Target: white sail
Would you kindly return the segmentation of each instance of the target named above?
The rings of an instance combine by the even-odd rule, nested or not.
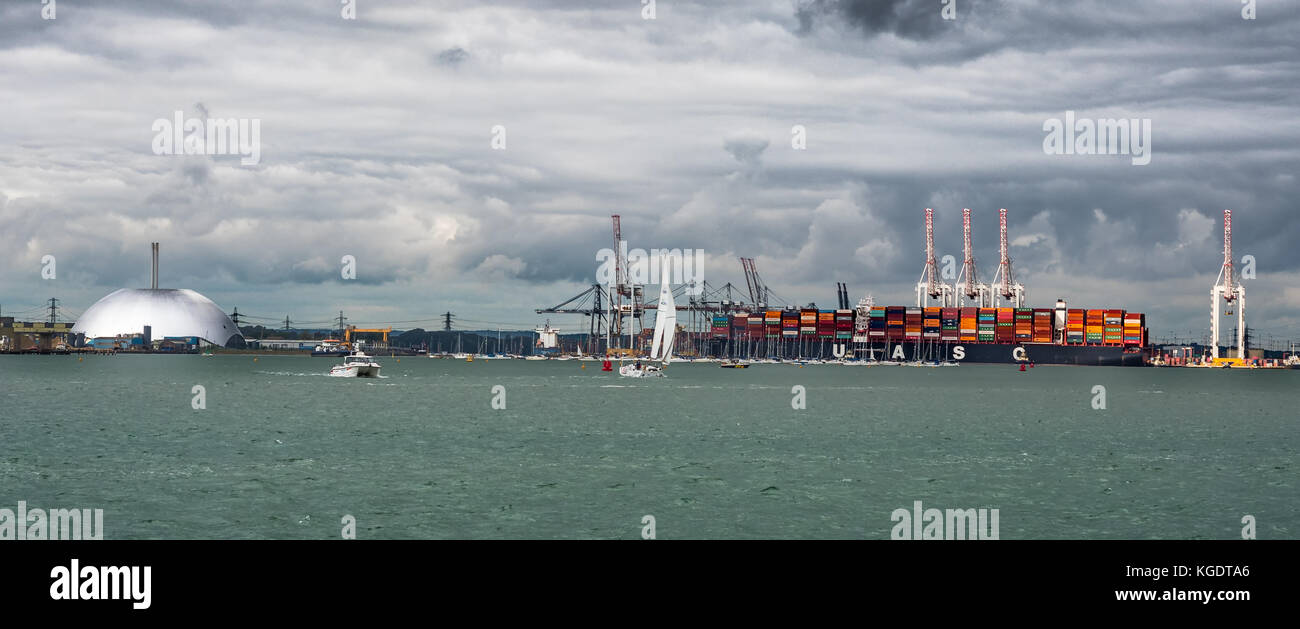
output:
[[[665,280],[661,285],[661,292],[657,308],[655,331],[650,358],[654,360],[662,360],[667,363],[672,354],[675,335],[676,321],[675,301],[669,283]],[[667,278],[667,274],[662,277]]]
[[[657,317],[652,342],[651,351],[648,358],[656,361],[659,357],[660,349],[663,343],[664,329],[660,322],[662,315],[661,310]]]

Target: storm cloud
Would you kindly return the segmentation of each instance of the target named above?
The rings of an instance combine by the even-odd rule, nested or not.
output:
[[[631,247],[704,248],[709,285],[744,284],[737,256],[753,257],[773,292],[792,303],[832,303],[835,281],[884,303],[908,304],[923,261],[922,211],[935,208],[938,254],[960,256],[960,211],[973,209],[977,260],[987,280],[997,262],[997,210],[1008,208],[1014,266],[1033,303],[1120,307],[1148,313],[1155,334],[1201,335],[1208,326],[1208,292],[1221,263],[1221,213],[1233,209],[1235,253],[1255,258],[1259,277],[1248,281],[1252,324],[1261,336],[1300,336],[1300,185],[1300,55],[1293,35],[1300,30],[1296,4],[1259,0],[1256,19],[1242,19],[1240,2],[1007,2],[956,0],[955,20],[943,19],[940,1],[775,0],[658,3],[656,20],[643,20],[639,2],[357,2],[357,20],[343,20],[336,4],[304,1],[59,3],[56,20],[42,20],[40,3],[5,3],[0,14],[0,282],[0,313],[22,312],[58,296],[72,316],[115,288],[148,283],[148,242],[162,241],[162,284],[199,290],[225,307],[264,317],[321,323],[345,309],[354,323],[419,322],[451,309],[460,320],[530,325],[541,321],[532,309],[561,302],[595,280],[597,249],[611,246],[609,214],[620,214]],[[261,161],[250,167],[233,155],[155,155],[151,124],[174,113],[261,121]],[[1120,155],[1050,155],[1043,152],[1044,122],[1070,112],[1087,119],[1151,119],[1152,163],[1140,167]],[[40,277],[44,254],[58,258],[58,279]],[[340,260],[355,257],[356,280],[340,278]],[[791,143],[796,124],[806,130],[806,147]],[[586,328],[575,319],[552,321],[568,329]]]

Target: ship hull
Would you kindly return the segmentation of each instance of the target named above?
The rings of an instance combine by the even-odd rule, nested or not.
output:
[[[883,343],[872,346],[868,344],[855,345],[858,358],[883,360],[906,361],[918,359],[929,361],[951,361],[959,363],[983,363],[1006,364],[1024,363],[1107,366],[1144,366],[1148,364],[1148,352],[1125,352],[1125,348],[1112,346],[1088,346],[1026,343],[1012,344],[957,342],[931,344],[927,343],[904,342],[890,344],[887,349]]]

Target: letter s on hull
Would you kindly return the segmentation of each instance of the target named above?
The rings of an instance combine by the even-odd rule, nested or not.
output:
[[[960,345],[957,345],[953,347],[952,355],[954,360],[962,360],[966,357],[965,352],[964,346]]]

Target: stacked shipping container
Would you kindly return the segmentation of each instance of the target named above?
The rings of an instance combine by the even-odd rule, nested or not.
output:
[[[1103,343],[1107,345],[1119,345],[1123,343],[1123,310],[1105,310],[1103,318]]]
[[[921,339],[922,327],[923,313],[921,308],[912,308],[910,307],[905,309],[904,340],[915,341]]]
[[[1064,331],[1056,328],[1055,310],[1048,308],[962,308],[875,306],[869,311],[865,322],[857,320],[856,311],[851,309],[828,310],[804,309],[769,310],[760,313],[710,316],[710,336],[714,338],[751,339],[809,339],[847,341],[855,339],[855,330],[865,331],[865,340],[872,342],[887,341],[891,343],[929,341],[1009,344],[1062,342],[1069,345],[1146,346],[1149,337],[1144,314],[1115,309],[1066,309]]]
[[[743,313],[736,315],[731,318],[731,335],[733,339],[742,340],[747,338],[748,334],[748,321],[749,317],[748,313]]]
[[[940,339],[941,322],[941,308],[937,307],[927,307],[923,309],[923,315],[922,338],[927,339],[936,340]]]
[[[977,326],[978,308],[969,307],[960,309],[959,340],[966,342],[974,342],[978,340],[977,335]]]
[[[820,338],[834,338],[835,334],[835,310],[820,310],[817,314],[817,336]]]
[[[891,306],[886,308],[887,339],[893,341],[901,341],[904,337],[904,308],[900,306]]]
[[[940,312],[941,332],[941,340],[948,341],[959,341],[959,309],[955,308],[942,308]]]
[[[800,313],[796,310],[787,310],[781,312],[781,334],[783,338],[788,339],[797,337],[799,333],[800,321]]]
[[[1123,345],[1145,345],[1145,320],[1143,314],[1129,312],[1124,315],[1123,334]]]
[[[1032,341],[1033,321],[1033,312],[1032,308],[1014,308],[1014,342],[1019,343]]]
[[[727,315],[716,315],[712,317],[711,331],[714,337],[726,338],[729,334],[729,321]]]
[[[1054,339],[1054,314],[1051,309],[1043,308],[1033,309],[1033,316],[1032,341],[1035,343],[1051,343]]]
[[[1096,309],[1090,309],[1086,311],[1085,320],[1085,339],[1088,344],[1101,344],[1103,341],[1103,332],[1104,310]]]
[[[871,341],[882,339],[886,336],[887,332],[886,321],[886,308],[882,306],[880,307],[874,307],[870,310],[867,328],[868,337]]]
[[[993,308],[978,308],[978,316],[977,339],[980,342],[985,342],[990,343],[995,342],[995,333],[997,322],[997,311]]]
[[[799,311],[799,325],[798,329],[799,335],[815,335],[817,327],[817,310],[806,308]]]
[[[845,340],[853,338],[854,329],[854,311],[850,309],[840,309],[835,312],[835,338]]]
[[[1067,309],[1067,323],[1065,341],[1068,344],[1083,344],[1085,341],[1085,311],[1082,309]]]

